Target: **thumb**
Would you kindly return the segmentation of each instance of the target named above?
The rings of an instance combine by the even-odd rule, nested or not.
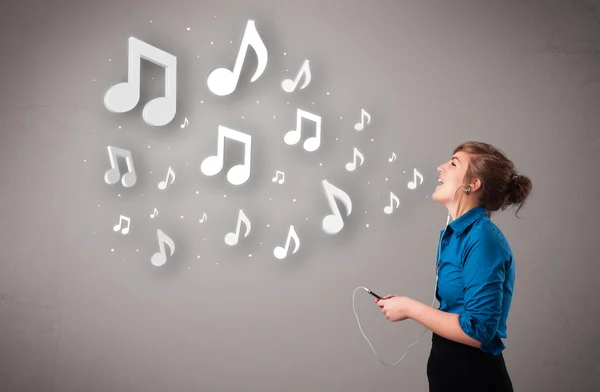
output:
[[[384,295],[383,299],[387,299],[391,298],[395,296],[394,294],[389,294],[385,296]]]

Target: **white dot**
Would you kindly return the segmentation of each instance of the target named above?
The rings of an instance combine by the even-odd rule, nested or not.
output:
[[[125,262],[125,259],[123,259],[123,262]]]
[[[288,68],[287,70],[286,68],[286,72],[289,72]]]
[[[215,19],[217,16],[218,15],[214,15]]]
[[[83,161],[86,162],[85,158]]]
[[[100,207],[100,204],[96,205],[99,207]]]
[[[108,60],[111,61],[111,59]]]
[[[293,202],[296,202],[296,199],[294,197]]]
[[[274,118],[276,118],[275,114],[273,117]]]
[[[289,102],[288,100],[287,104],[291,103]]]
[[[320,163],[320,167],[321,166],[324,164]]]
[[[150,23],[152,23],[152,20],[150,20]]]
[[[307,220],[308,220],[308,217],[304,218]]]
[[[286,55],[288,54],[284,52],[284,55]]]
[[[186,165],[189,165],[189,162],[186,162]]]
[[[185,216],[181,216],[181,219],[185,218],[183,217]]]
[[[188,269],[191,269],[191,267],[188,267]]]
[[[150,145],[148,145],[148,148],[150,148]]]
[[[149,173],[152,174],[152,171]]]
[[[272,198],[269,198],[269,200],[272,200]]]
[[[203,104],[203,100],[199,101],[202,103],[200,104]]]
[[[367,214],[367,211],[365,211],[365,214]]]
[[[209,43],[212,45],[215,43],[212,41]]]
[[[136,252],[139,252],[139,249],[136,249]]]
[[[117,127],[120,129],[123,127],[119,126]]]
[[[200,255],[198,255],[197,257],[199,260],[200,256]]]
[[[338,138],[334,139],[337,141],[338,141]]]
[[[95,235],[95,231],[93,231],[94,236]]]
[[[114,252],[114,249],[111,249],[111,252]]]
[[[385,178],[385,181],[388,181],[388,178]]]
[[[249,254],[249,257],[252,257],[252,254]]]
[[[370,184],[370,181],[367,183]]]
[[[230,45],[232,42],[233,41],[230,41]]]
[[[406,171],[403,171],[403,173],[406,173]]]
[[[121,197],[121,194],[118,194],[118,197]]]
[[[330,95],[330,93],[328,92],[325,94]]]
[[[258,99],[256,102],[259,103]]]
[[[340,117],[340,121],[342,119],[341,115]]]
[[[224,196],[225,197],[227,197],[226,193]]]
[[[314,104],[314,102],[311,103]]]
[[[188,32],[191,28],[189,27],[187,27]]]
[[[371,139],[372,143],[374,140],[375,139]]]
[[[170,146],[168,146],[168,149],[170,149]]]
[[[268,224],[265,226],[270,227],[270,225]]]
[[[203,238],[204,241],[206,241],[206,238]]]
[[[198,56],[197,54],[197,58],[200,58],[199,54]]]
[[[244,119],[244,116],[241,116],[242,119]]]
[[[93,79],[94,83],[96,80],[97,79]]]
[[[260,242],[260,245],[262,245],[262,242]]]
[[[199,194],[199,191],[196,191],[196,194]]]
[[[367,229],[369,226],[369,224],[366,224]]]

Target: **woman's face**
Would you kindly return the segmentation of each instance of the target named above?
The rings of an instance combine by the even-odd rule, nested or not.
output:
[[[457,188],[464,184],[464,179],[468,166],[469,160],[469,156],[467,153],[459,151],[452,156],[450,160],[440,165],[437,169],[439,174],[438,183],[432,196],[433,200],[448,207],[454,195],[454,200],[453,205],[456,205],[461,195],[468,188],[464,187],[457,190]]]

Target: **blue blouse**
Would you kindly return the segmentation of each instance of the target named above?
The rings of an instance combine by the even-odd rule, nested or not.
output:
[[[515,265],[511,249],[501,230],[489,219],[484,206],[479,206],[468,211],[449,224],[445,232],[440,232],[441,242],[438,249],[440,253],[438,264],[438,283],[436,291],[436,297],[440,303],[439,309],[446,312],[458,314],[460,327],[467,335],[480,342],[482,351],[498,355],[505,347],[501,339],[507,337],[506,323],[511,303],[515,278]]]

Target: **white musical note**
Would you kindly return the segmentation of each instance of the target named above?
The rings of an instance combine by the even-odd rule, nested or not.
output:
[[[302,119],[306,119],[315,122],[316,126],[316,135],[313,137],[307,138],[304,143],[303,146],[306,151],[312,152],[318,149],[320,145],[321,133],[321,116],[316,115],[297,108],[296,129],[290,131],[285,134],[284,139],[285,143],[289,145],[293,145],[297,144],[300,140],[301,136],[301,129]]]
[[[155,207],[153,211],[153,212],[150,216],[152,219],[156,217],[158,215],[158,211]]]
[[[396,160],[396,156],[394,152],[393,152],[391,157],[388,159],[390,163],[391,162],[392,162]]]
[[[327,180],[323,180],[322,182],[327,198],[330,207],[333,213],[325,217],[322,222],[322,228],[326,234],[336,234],[343,229],[344,223],[338,207],[334,199],[334,197],[342,201],[347,210],[346,215],[349,216],[352,209],[352,203],[350,197],[345,192],[331,184]]]
[[[417,186],[416,179],[418,176],[420,179],[420,183],[419,185],[423,183],[423,176],[418,172],[416,168],[414,170],[414,177],[412,182],[411,180],[408,184],[408,188],[412,190],[416,189]]]
[[[155,126],[163,126],[172,121],[176,113],[177,81],[177,58],[170,54],[133,37],[130,36],[128,54],[128,81],[114,85],[106,93],[104,99],[105,106],[112,112],[119,113],[130,111],[138,104],[140,97],[140,59],[143,58],[165,68],[165,96],[150,100],[143,109],[143,119],[147,124]]]
[[[166,261],[166,256],[164,244],[166,243],[170,249],[170,257],[174,254],[175,249],[175,245],[174,241],[161,230],[157,228],[157,235],[160,251],[155,253],[151,258],[151,263],[155,266],[162,266]]]
[[[246,231],[243,237],[247,237],[250,232],[251,228],[251,222],[240,208],[238,216],[236,232],[234,234],[233,232],[227,233],[224,239],[226,244],[232,246],[238,244],[241,222],[243,221],[246,226]]]
[[[170,183],[172,185],[175,179],[175,174],[171,167],[169,166],[167,173],[166,179],[164,181],[160,181],[158,185],[158,188],[162,190],[165,190]],[[169,176],[173,177],[172,178],[171,182],[169,183]]]
[[[397,204],[396,203],[396,208],[400,207],[399,206],[400,202],[398,198],[394,193],[390,191],[390,206],[386,206],[383,211],[387,214],[391,214],[392,213],[394,208],[393,205],[393,200],[395,200]]]
[[[276,171],[276,176],[272,178],[272,182],[279,182],[277,183],[282,184],[284,183],[285,173],[281,171]],[[281,175],[281,177],[278,181],[279,175],[280,173]]]
[[[299,89],[304,89],[309,83],[311,79],[311,74],[309,65],[309,61],[306,59],[303,64],[299,71],[295,80],[287,79],[284,80],[281,85],[283,90],[289,93],[294,91],[302,75],[305,74],[305,79],[304,84]]]
[[[187,117],[186,118],[185,116],[184,123],[180,125],[181,128],[185,128],[188,124],[189,126],[189,122],[187,118]]]
[[[355,124],[355,130],[360,131],[362,131],[364,128],[364,120],[366,116],[367,118],[367,124],[369,124],[371,120],[371,117],[369,113],[368,113],[363,109],[361,109],[361,122]]]
[[[204,212],[202,216],[199,220],[200,223],[204,223],[207,219],[207,216],[205,212]]]
[[[217,155],[208,157],[202,162],[201,167],[202,173],[208,176],[214,176],[222,170],[224,161],[224,146],[226,138],[235,140],[243,143],[245,147],[244,158],[244,163],[239,165],[234,166],[228,171],[227,176],[228,181],[234,185],[239,185],[245,182],[249,179],[251,168],[251,135],[246,134],[223,126],[219,125],[218,132]]]
[[[278,259],[284,259],[287,255],[289,247],[290,240],[293,238],[294,239],[295,247],[292,254],[295,254],[298,250],[300,246],[300,240],[295,230],[293,225],[290,225],[290,227],[286,241],[285,247],[278,246],[273,250],[274,256]]]
[[[354,171],[356,168],[356,161],[357,155],[361,160],[360,165],[361,167],[364,161],[364,156],[359,151],[356,147],[354,149],[353,162],[350,162],[346,164],[346,170],[350,171]]]
[[[248,47],[252,46],[257,56],[258,60],[257,68],[250,81],[253,82],[261,76],[267,66],[268,58],[268,53],[265,45],[257,31],[254,20],[248,20],[234,67],[233,72],[226,68],[217,68],[210,73],[207,80],[207,84],[210,91],[217,95],[222,96],[231,94],[236,88]]]
[[[121,230],[122,222],[125,221],[127,227],[123,228],[121,232],[121,233],[125,235],[129,233],[130,229],[130,218],[120,215],[119,222],[118,224],[113,227],[114,232],[115,231],[117,231]]]
[[[108,146],[108,151],[111,167],[105,174],[105,182],[110,185],[117,183],[121,177],[121,175],[117,160],[117,156],[125,157],[126,161],[128,172],[123,175],[121,181],[123,186],[128,187],[132,187],[136,182],[137,178],[133,164],[131,152],[127,150],[111,146]]]

